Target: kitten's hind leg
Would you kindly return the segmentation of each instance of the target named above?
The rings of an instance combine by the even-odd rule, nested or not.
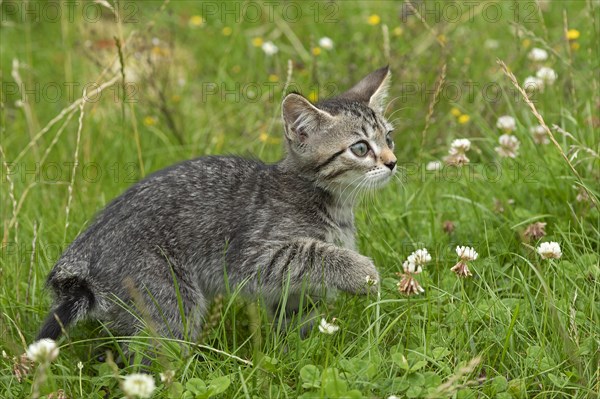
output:
[[[137,335],[149,340],[148,343],[141,343],[139,350],[142,354],[142,364],[149,364],[148,359],[160,357],[167,354],[170,350],[179,351],[176,347],[180,345],[180,341],[195,342],[200,335],[207,303],[204,295],[198,288],[181,280],[173,281],[173,277],[165,273],[162,277],[158,273],[137,281],[128,280],[125,285],[129,304],[119,303],[118,314],[110,318],[113,322],[118,319],[117,331],[123,331],[128,335]],[[161,270],[158,265],[154,270]]]
[[[273,322],[273,329],[284,334],[289,334],[297,330],[301,338],[306,338],[312,329],[319,315],[318,308],[322,300],[315,296],[310,297],[304,294],[289,294],[286,298],[282,298],[280,302],[272,306]]]

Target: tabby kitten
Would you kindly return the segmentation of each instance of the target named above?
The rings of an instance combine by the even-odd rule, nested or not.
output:
[[[157,172],[134,185],[104,209],[86,231],[79,235],[62,255],[48,277],[48,284],[55,293],[55,304],[36,339],[57,338],[63,328],[84,318],[94,318],[107,323],[119,334],[134,335],[143,328],[124,303],[142,309],[144,318],[149,318],[159,334],[193,338],[198,336],[207,304],[216,295],[237,287],[250,296],[261,296],[270,307],[277,309],[284,291],[288,292],[286,313],[295,313],[304,293],[320,295],[323,289],[335,289],[362,295],[377,288],[367,284],[367,276],[378,281],[378,273],[372,261],[355,250],[353,208],[357,190],[385,185],[396,171],[396,159],[393,153],[392,125],[382,116],[391,74],[387,66],[370,74],[345,93],[314,105],[299,94],[288,94],[283,101],[282,108],[287,154],[278,164],[267,165],[258,161],[229,156],[204,157],[179,163]],[[185,315],[182,319],[178,295]]]

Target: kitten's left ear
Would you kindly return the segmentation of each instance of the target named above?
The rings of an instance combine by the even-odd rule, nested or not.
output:
[[[391,73],[388,66],[385,66],[371,73],[346,92],[340,95],[341,98],[345,98],[366,103],[369,107],[378,112],[381,113],[385,110],[386,100],[388,93],[389,86],[391,82]]]

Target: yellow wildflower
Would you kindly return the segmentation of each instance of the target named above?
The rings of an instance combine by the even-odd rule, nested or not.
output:
[[[579,50],[580,46],[581,45],[577,42],[574,42],[570,43],[570,45],[571,49],[575,51]]]
[[[403,31],[404,30],[400,27],[396,27],[395,29],[394,27],[393,33],[395,36],[399,36],[402,35]]]
[[[268,133],[265,132],[261,132],[259,136],[259,140],[264,143],[269,139],[269,137]]]
[[[169,54],[168,50],[163,48],[159,46],[154,46],[151,50],[152,54],[158,57],[165,57],[169,55]]]
[[[524,48],[528,48],[531,44],[531,40],[529,39],[525,39],[521,41],[523,42],[521,43]]]
[[[263,45],[264,41],[262,37],[254,37],[252,40],[252,45],[255,47],[261,47]]]
[[[193,15],[189,20],[189,25],[193,27],[199,27],[203,25],[204,25],[205,22],[202,16],[198,15]]]
[[[576,29],[569,29],[567,32],[567,39],[570,40],[575,40],[579,38],[580,36],[580,32]]]
[[[374,25],[372,26],[378,25],[381,21],[381,20],[380,16],[376,14],[373,14],[369,16],[367,21],[369,25]]]
[[[279,76],[275,74],[270,74],[268,78],[269,82],[278,82],[279,80]]]
[[[157,120],[154,116],[146,116],[143,121],[144,125],[149,126],[154,126],[156,125],[158,121]]]
[[[460,124],[464,124],[468,123],[470,119],[469,115],[465,114],[463,114],[458,117],[458,121]]]
[[[447,41],[447,39],[445,35],[443,34],[439,34],[437,37],[438,41],[441,43],[445,44]]]
[[[453,116],[457,117],[457,118],[461,116],[462,113],[461,112],[458,108],[454,107],[455,108],[452,108],[450,112]]]
[[[315,56],[317,56],[321,54],[321,48],[319,47],[313,47],[312,50],[312,54]]]
[[[313,102],[313,103],[318,101],[318,95],[317,91],[314,91],[314,90],[310,92],[308,96],[309,101]]]
[[[222,30],[222,34],[225,36],[230,36],[232,33],[232,28],[228,26],[225,26]]]

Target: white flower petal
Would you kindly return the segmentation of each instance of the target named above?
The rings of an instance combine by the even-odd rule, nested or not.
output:
[[[478,258],[478,254],[474,249],[474,248],[466,246],[457,246],[456,248],[456,252],[459,257],[464,261],[473,261],[477,259]]]
[[[428,171],[434,171],[441,170],[443,166],[442,162],[438,161],[432,161],[428,163],[427,162],[426,169]]]
[[[57,358],[59,353],[59,349],[55,341],[51,339],[42,339],[30,344],[26,352],[27,357],[32,360],[36,362],[43,363],[47,363],[51,362]]]
[[[515,120],[512,116],[506,115],[498,117],[497,124],[496,123],[497,128],[498,128],[505,131],[515,131],[516,129],[516,122]]]
[[[125,376],[122,386],[124,393],[128,396],[140,398],[150,398],[155,389],[155,382],[153,377],[149,375],[139,373],[135,373]]]
[[[266,41],[268,42],[264,42],[261,47],[264,52],[267,56],[271,56],[275,54],[279,51],[278,47],[271,41]]]
[[[558,77],[556,72],[551,68],[547,67],[542,67],[537,71],[536,76],[537,77],[543,81],[545,85],[551,85],[556,81],[557,77]]]
[[[559,243],[555,242],[542,242],[537,249],[537,252],[541,255],[543,259],[558,259],[562,256],[562,252]]]
[[[518,155],[518,150],[520,146],[520,142],[515,136],[508,134],[504,134],[499,137],[499,141],[500,147],[496,147],[495,149],[498,154],[503,157],[507,157],[514,158]]]
[[[452,141],[449,152],[452,155],[459,154],[457,153],[463,154],[470,149],[471,144],[470,140],[466,139],[456,139]]]
[[[543,91],[544,87],[544,81],[541,79],[537,77],[533,76],[528,76],[524,81],[523,86],[526,91],[531,92],[539,91]]]
[[[406,262],[411,265],[413,270],[409,270],[410,272],[419,273],[421,269],[415,266],[422,266],[431,261],[432,259],[431,255],[428,252],[426,248],[422,248],[424,249],[419,249],[414,252],[410,255],[408,257]]]
[[[548,58],[548,53],[546,50],[539,48],[534,48],[529,52],[528,57],[531,61],[538,62],[546,61]]]
[[[334,324],[330,323],[327,322],[325,318],[322,318],[319,327],[319,331],[322,333],[330,335],[335,333],[336,332],[340,329],[340,327]]]
[[[324,49],[329,50],[333,49],[334,45],[334,44],[333,40],[328,37],[323,37],[319,39],[319,47],[323,48]]]

